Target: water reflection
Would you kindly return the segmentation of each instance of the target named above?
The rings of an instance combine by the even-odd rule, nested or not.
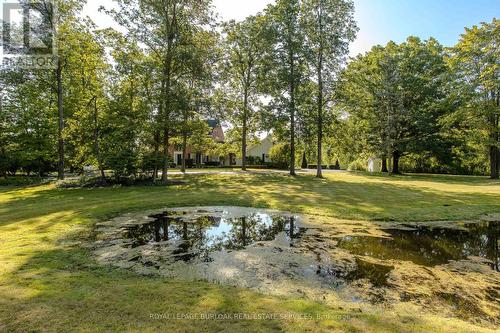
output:
[[[385,230],[391,238],[382,238],[367,236],[352,236],[344,237],[337,245],[355,254],[367,256],[385,260],[390,259],[410,261],[420,265],[429,266],[444,264],[452,260],[465,259],[470,256],[476,256],[488,259],[493,270],[500,271],[499,260],[500,256],[499,247],[500,222],[487,222],[483,223],[466,225],[467,230],[462,230],[439,228],[434,229],[422,227],[412,230]]]
[[[294,239],[299,238],[304,231],[297,224],[294,217],[259,213],[237,218],[229,218],[209,216],[198,217],[194,220],[189,220],[167,213],[154,216],[156,220],[152,223],[134,226],[126,229],[126,237],[132,241],[132,247],[163,242],[169,242],[176,245],[173,255],[178,259],[188,261],[196,257],[201,257],[206,260],[210,260],[208,253],[223,250],[240,250],[253,243],[261,241],[273,241],[279,233],[283,233],[285,241],[292,245]]]

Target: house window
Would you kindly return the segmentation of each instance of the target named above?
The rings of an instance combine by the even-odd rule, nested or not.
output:
[[[178,166],[182,165],[182,153],[175,153],[176,159],[176,161],[175,161]]]

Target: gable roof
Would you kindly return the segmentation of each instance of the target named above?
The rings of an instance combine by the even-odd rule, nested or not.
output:
[[[247,152],[248,152],[260,146],[261,146],[267,141],[272,145],[274,145],[274,143],[270,135],[268,135],[268,136],[261,140],[257,143],[251,144],[251,145],[247,147]]]
[[[210,120],[206,120],[207,124],[213,129],[214,129],[219,126],[220,126],[220,121],[215,119],[208,119]]]

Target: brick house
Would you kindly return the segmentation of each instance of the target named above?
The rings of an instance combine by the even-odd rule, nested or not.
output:
[[[206,151],[195,151],[192,146],[188,145],[186,148],[186,167],[199,166],[230,166],[236,164],[236,157],[233,153],[228,156],[215,156],[211,155]],[[224,143],[225,139],[224,132],[220,121],[216,120],[206,120],[211,130],[207,135],[212,137],[216,143]],[[172,145],[169,148],[169,153],[172,157],[175,165],[179,168],[182,164],[182,156],[183,158],[182,146]]]

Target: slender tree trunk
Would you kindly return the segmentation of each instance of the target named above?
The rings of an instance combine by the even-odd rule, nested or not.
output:
[[[247,121],[248,113],[247,115],[248,101],[248,88],[245,88],[244,96],[243,117],[242,139],[242,170],[246,172],[246,167],[247,161],[246,161],[247,139]]]
[[[318,69],[318,102],[317,109],[318,107],[317,132],[318,130],[317,137],[317,173],[316,178],[323,178],[322,173],[322,150],[323,128],[323,92],[322,67],[322,57],[320,54],[320,65]]]
[[[163,126],[164,139],[163,156],[162,179],[163,183],[167,184],[168,180],[169,154],[168,150],[169,148],[169,131],[170,121],[171,103],[170,99],[171,77],[174,42],[177,32],[178,27],[177,24],[177,3],[174,2],[171,15],[171,19],[167,19],[168,23],[168,28],[166,44],[167,48],[163,64],[162,93],[163,97],[161,102],[164,103],[163,108],[164,114],[161,114]],[[166,5],[166,16],[169,17],[169,7]]]
[[[399,165],[400,158],[400,154],[398,151],[394,151],[396,152],[393,152],[393,164],[392,173],[395,174],[400,174]]]
[[[94,110],[93,115],[94,129],[93,133],[94,139],[94,148],[101,176],[101,181],[104,185],[106,182],[105,174],[102,156],[100,149],[99,142],[99,133],[98,114],[97,101],[97,97],[94,97]]]
[[[169,131],[165,127],[164,132],[163,159],[162,178],[162,182],[166,183],[168,182],[168,178],[169,158],[169,154],[168,150],[169,146]]]
[[[324,96],[323,87],[323,59],[324,46],[323,37],[323,4],[324,3],[320,2],[318,7],[319,11],[318,15],[319,21],[318,23],[319,27],[320,43],[318,53],[318,64],[317,68],[318,84],[318,133],[317,166],[317,178],[323,178],[322,171],[322,151],[323,129],[323,100]]]
[[[386,173],[388,173],[387,161],[387,157],[385,155],[382,159],[382,168],[381,172]]]
[[[159,153],[160,145],[160,140],[161,140],[159,131],[155,130],[153,139],[154,141],[154,161],[153,178],[153,182],[157,182],[156,181],[158,177],[159,167],[158,165],[160,160],[160,151]]]
[[[500,126],[499,128],[500,122],[500,90],[498,90],[496,94],[496,108],[497,112],[495,115],[495,119],[496,123],[495,127],[496,131],[497,154],[496,172],[498,177],[500,174]]]
[[[499,114],[495,114],[491,116],[491,126],[493,129],[491,133],[491,141],[494,143],[490,145],[490,179],[499,179],[500,173],[500,154],[498,146],[500,144],[499,129]],[[498,110],[499,105],[499,101],[500,100],[496,99],[496,105]]]
[[[163,144],[161,135],[162,131],[159,127],[155,132],[155,156],[156,158],[155,163],[155,167],[153,177],[154,183],[158,177],[158,173],[160,168],[164,171],[163,168],[165,156],[164,150],[161,155],[162,158],[160,160],[160,146]],[[161,79],[160,90],[160,101],[158,105],[158,110],[159,108],[157,119],[158,124],[162,124],[164,129],[166,128],[165,125],[166,120],[165,119],[164,109],[165,105],[165,77]],[[163,174],[162,177],[163,180]]]
[[[296,176],[295,165],[295,158],[296,153],[295,146],[295,70],[294,65],[293,52],[290,52],[289,56],[290,68],[290,76],[291,74],[290,83],[290,176]]]
[[[494,145],[491,145],[490,148],[490,154],[489,152],[490,158],[490,178],[493,179],[499,179],[499,175],[498,160],[499,160],[498,147]]]
[[[164,78],[165,82],[164,89],[164,113],[163,117],[164,133],[164,146],[163,157],[162,180],[164,183],[168,183],[168,179],[169,155],[168,151],[169,139],[169,131],[168,127],[170,124],[170,100],[171,68],[172,64],[171,45],[171,41],[169,40],[166,62],[165,63]]]
[[[2,156],[2,158],[7,158],[5,146],[3,141],[0,141],[0,156]],[[0,90],[0,115],[3,115],[3,94]],[[7,179],[7,165],[5,165],[5,170],[3,167],[0,171],[2,172],[2,176],[6,179]],[[0,126],[0,131],[4,130],[1,127]],[[0,120],[0,125],[1,123],[1,118]]]
[[[3,158],[7,158],[6,154],[6,150],[4,145],[1,142],[0,144],[2,144],[0,148],[0,156]],[[2,176],[6,179],[7,179],[7,165],[5,165],[5,170],[3,167],[1,171],[2,172]]]
[[[186,165],[187,147],[187,134],[184,130],[183,137],[183,151],[182,153],[183,157],[181,168],[181,172],[185,173],[186,171]]]
[[[65,177],[64,171],[65,165],[64,161],[65,151],[65,147],[63,135],[64,127],[63,97],[62,67],[61,59],[58,59],[57,64],[56,74],[57,86],[57,96],[58,118],[58,155],[59,159],[58,164],[58,179],[63,180]]]

